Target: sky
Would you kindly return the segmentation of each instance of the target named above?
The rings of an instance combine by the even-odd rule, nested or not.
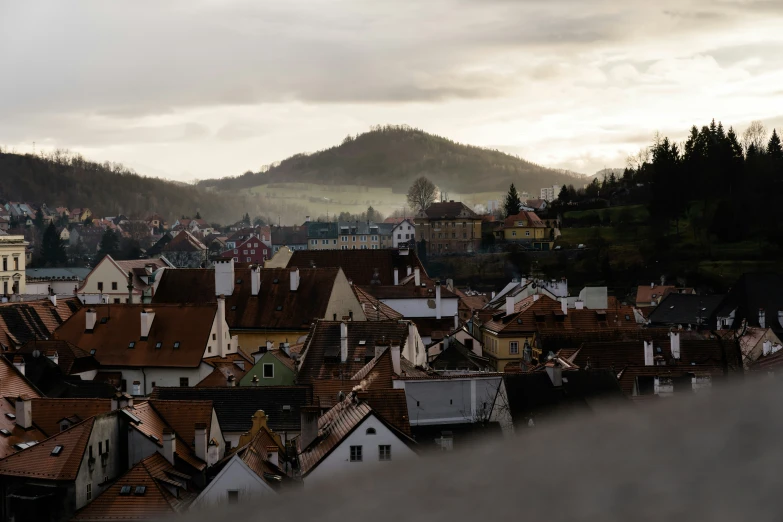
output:
[[[23,153],[64,147],[97,161],[119,161],[146,175],[185,181],[241,174],[296,154],[327,148],[379,124],[406,124],[465,143],[502,150],[542,165],[590,174],[604,167],[625,167],[627,157],[650,143],[655,131],[682,140],[692,124],[704,125],[714,118],[741,131],[753,120],[762,120],[768,128],[783,128],[783,2],[776,0],[431,0],[256,0],[0,1],[0,146]]]

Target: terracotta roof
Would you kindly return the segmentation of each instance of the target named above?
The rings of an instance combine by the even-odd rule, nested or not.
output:
[[[330,408],[339,402],[338,396],[341,392],[346,397],[361,381],[348,379],[343,380],[337,379],[321,379],[312,381],[312,404],[324,408]]]
[[[196,387],[228,386],[230,376],[233,376],[235,385],[238,385],[240,379],[253,367],[254,363],[253,359],[247,356],[240,350],[238,353],[230,354],[225,357],[211,357],[203,359],[205,363],[209,364],[215,368],[210,374],[199,382]]]
[[[292,371],[296,372],[296,366],[295,361],[284,352],[278,349],[274,349],[269,351],[273,356]]]
[[[242,460],[259,477],[263,479],[267,484],[276,489],[280,485],[279,481],[268,479],[265,474],[275,475],[286,479],[286,475],[276,466],[269,462],[267,456],[268,452],[268,448],[273,447],[281,449],[273,437],[266,430],[262,429],[252,437],[249,443],[236,452]]]
[[[398,268],[398,278],[402,279],[406,276],[408,265],[412,270],[419,267],[422,278],[427,278],[426,270],[413,249],[408,250],[408,255],[402,255],[398,249],[380,249],[376,250],[310,250],[294,251],[287,267],[294,268],[329,267],[342,269],[348,279],[356,285],[370,285],[374,279],[381,285],[390,286],[394,284],[394,268]]]
[[[130,426],[149,438],[159,447],[163,448],[163,431],[167,428],[174,430],[176,437],[176,455],[184,462],[197,470],[203,470],[207,465],[196,456],[193,450],[195,434],[195,422],[204,422],[203,411],[209,408],[211,419],[211,408],[209,402],[184,401],[178,401],[175,406],[163,404],[170,401],[145,401],[124,409],[140,419],[141,423],[130,422]],[[172,413],[180,428],[185,430],[185,434],[178,433],[175,427],[168,422],[158,410],[155,405]],[[183,415],[187,415],[187,408],[194,408],[195,418],[192,427]]]
[[[55,307],[48,298],[37,301],[0,304],[0,344],[6,347],[18,347],[33,339],[41,340],[50,338],[55,330],[72,316],[82,306],[77,298],[59,298]]]
[[[435,282],[431,279],[422,277],[421,282],[424,286],[416,286],[412,281],[407,284],[391,285],[386,286],[382,285],[371,285],[363,287],[363,289],[377,299],[430,299],[434,301],[436,295]],[[442,285],[441,290],[441,299],[458,298],[455,294]]]
[[[82,309],[58,329],[56,337],[68,341],[88,352],[95,350],[94,356],[103,367],[198,367],[210,341],[210,334],[217,311],[217,304],[162,305],[158,304],[145,305],[113,304],[94,307],[97,317],[94,329],[90,332],[85,330],[87,309]],[[141,339],[141,312],[145,309],[152,310],[155,314],[148,337]],[[166,270],[173,273],[179,270]]]
[[[258,410],[262,410],[267,414],[269,428],[278,433],[300,430],[301,423],[299,407],[310,404],[311,389],[306,386],[277,386],[243,387],[231,387],[199,388],[178,388],[156,387],[151,395],[151,399],[174,400],[211,400],[220,425],[223,432],[246,432],[252,427],[252,417]]]
[[[377,414],[404,434],[411,436],[411,430],[407,404],[406,393],[404,389],[393,389],[372,389],[360,392],[359,395],[361,399],[366,401]]]
[[[298,290],[291,292],[290,287],[290,270],[267,268],[260,270],[261,277],[260,296],[253,296],[251,290],[251,273],[249,268],[235,269],[235,284],[233,294],[226,297],[226,319],[231,329],[264,330],[306,330],[315,318],[324,318],[338,270],[333,268],[300,269],[300,280]],[[186,303],[190,302],[207,303],[215,302],[215,271],[210,269],[178,269],[165,272],[153,298],[153,303]]]
[[[375,389],[389,389],[393,387],[392,379],[394,375],[392,358],[391,357],[391,352],[388,347],[382,349],[382,353],[373,359],[354,375],[351,380],[360,381],[360,385],[364,390]]]
[[[8,418],[5,414],[10,414],[14,415],[16,411],[15,404],[15,399],[9,398],[5,400],[0,399],[0,430],[7,430],[10,435],[0,434],[0,460],[18,451],[14,446],[15,444],[31,442],[39,442],[45,439],[46,435],[34,426],[30,429],[25,430],[16,424],[16,420]]]
[[[675,290],[674,286],[667,285],[663,286],[657,285],[653,286],[647,285],[641,285],[637,287],[636,302],[637,306],[641,305],[644,306],[650,306],[649,303],[654,302],[660,302],[661,299],[671,291]]]
[[[61,340],[34,340],[27,343],[19,349],[16,353],[23,355],[28,354],[32,354],[37,351],[43,356],[49,356],[56,352],[58,357],[57,365],[65,376],[98,369],[99,365],[95,358],[87,352],[69,342]]]
[[[529,207],[536,209],[539,209],[541,206],[546,204],[546,200],[538,199],[527,199],[524,204]]]
[[[60,421],[67,417],[75,417],[82,420],[111,411],[111,399],[67,399],[33,398],[32,403],[32,422],[48,436],[52,436],[60,432]]]
[[[573,357],[573,362],[580,367],[601,368],[613,368],[618,371],[626,366],[644,366],[645,362],[644,353],[644,342],[640,341],[628,341],[597,343],[584,343]],[[731,345],[720,340],[694,340],[680,339],[680,359],[676,363],[672,357],[670,340],[652,340],[653,346],[653,356],[662,358],[668,366],[674,364],[691,368],[701,365],[713,366],[718,365],[731,364]]]
[[[406,318],[416,324],[420,336],[433,338],[437,337],[441,339],[454,329],[454,318],[449,316],[438,319],[434,317],[414,317]]]
[[[37,397],[41,396],[38,389],[33,386],[14,366],[13,364],[4,357],[0,357],[0,396],[3,397],[15,398],[21,395],[26,395],[30,397]]]
[[[292,226],[272,227],[271,232],[271,241],[273,245],[281,246],[301,244],[307,244],[307,227],[304,225],[300,226]]]
[[[177,471],[161,454],[156,452],[138,463],[116,481],[113,485],[75,514],[71,520],[76,521],[115,520],[146,520],[183,512],[198,495],[189,487],[178,487],[176,497],[168,489],[173,483],[171,479],[172,473],[176,477],[175,482],[181,485],[186,482]],[[124,495],[120,493],[122,488],[127,486],[131,487],[130,494]],[[144,493],[140,495],[136,493],[138,487],[145,487]]]
[[[414,365],[414,364],[404,357],[401,357],[401,372],[400,379],[413,378],[427,378],[430,374],[424,370]]]
[[[365,290],[355,284],[350,286],[362,306],[366,317],[369,321],[402,319],[403,315],[374,297]]]
[[[423,213],[430,219],[458,219],[463,217],[468,218],[478,218],[478,215],[464,204],[461,202],[450,201],[446,202],[436,202],[430,205]]]
[[[0,475],[7,476],[24,477],[51,480],[60,480],[71,481],[76,479],[91,433],[95,419],[92,417],[63,432],[57,434],[34,445],[7,457],[0,462]],[[57,455],[52,455],[52,451],[56,446],[62,446],[62,451]]]
[[[207,434],[211,432],[213,413],[213,405],[211,400],[149,400],[151,405],[175,432],[179,440],[184,440],[191,448],[195,448],[195,425],[201,423],[205,424],[207,428]]]
[[[672,366],[656,366],[630,365],[622,368],[617,375],[618,382],[624,394],[628,396],[632,396],[637,378],[642,376],[655,377],[678,377],[691,375],[696,376],[709,376],[712,378],[720,378],[724,376],[725,372],[722,366],[713,364],[705,364],[707,365],[690,366],[686,365]]]
[[[375,342],[388,341],[398,341],[404,344],[408,336],[408,322],[387,321],[347,322],[348,340],[348,357],[345,363],[340,362],[341,341],[340,336],[340,322],[328,321],[319,321],[312,327],[305,344],[305,352],[299,369],[298,382],[307,383],[322,379],[350,379],[375,357]]]
[[[204,244],[193,236],[190,232],[184,230],[180,232],[169,242],[162,248],[162,253],[173,252],[204,252],[207,248]]]
[[[518,214],[506,217],[504,223],[504,227],[511,228],[519,226],[537,228],[545,228],[545,224],[540,219],[534,212],[526,211],[520,211]],[[522,221],[523,225],[517,225],[518,221]]]

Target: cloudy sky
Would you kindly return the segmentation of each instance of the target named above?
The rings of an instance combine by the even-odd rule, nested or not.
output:
[[[69,148],[96,160],[120,161],[145,174],[183,180],[241,174],[295,153],[328,147],[377,123],[407,124],[463,142],[504,150],[544,165],[591,173],[605,166],[624,166],[626,156],[649,142],[655,130],[680,139],[691,125],[717,118],[742,130],[751,120],[762,119],[770,128],[783,126],[783,0],[284,0],[240,0],[26,1],[0,0],[0,145],[26,153],[36,148]]]

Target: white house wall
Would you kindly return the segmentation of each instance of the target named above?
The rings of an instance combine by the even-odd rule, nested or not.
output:
[[[502,379],[498,377],[465,377],[467,378],[406,380],[398,379],[394,381],[394,388],[401,388],[405,390],[409,416],[411,426],[470,423],[489,417]]]
[[[209,375],[215,369],[203,362],[197,368],[144,368],[144,370],[137,368],[111,368],[110,370],[122,372],[122,379],[126,381],[126,391],[130,394],[134,394],[133,385],[133,381],[140,381],[142,390],[140,395],[148,395],[153,391],[153,381],[155,386],[170,387],[180,387],[180,378],[188,377],[188,386],[192,387]]]
[[[416,453],[411,449],[393,432],[372,413],[323,460],[303,479],[306,486],[322,481],[332,480],[335,474],[344,474],[359,471],[363,471],[388,464],[379,460],[379,445],[391,445],[391,462],[418,457]],[[362,446],[363,461],[359,462],[350,462],[350,446]],[[373,436],[366,433],[369,428],[374,428],[376,432]]]
[[[261,496],[273,496],[278,495],[265,481],[249,468],[238,456],[234,456],[202,492],[192,505],[190,510],[212,507],[228,503],[228,491],[239,491],[239,501],[247,500]]]
[[[424,298],[396,299],[380,299],[380,301],[389,306],[407,318],[410,317],[436,317],[434,290],[432,299]],[[441,317],[452,317],[458,313],[458,298],[441,298]]]

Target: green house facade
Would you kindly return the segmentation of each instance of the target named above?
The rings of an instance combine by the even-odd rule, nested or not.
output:
[[[240,381],[240,386],[289,386],[295,384],[296,374],[293,368],[293,361],[284,354],[277,354],[273,351],[269,351],[265,353],[256,355],[257,359],[256,363],[245,375]]]

